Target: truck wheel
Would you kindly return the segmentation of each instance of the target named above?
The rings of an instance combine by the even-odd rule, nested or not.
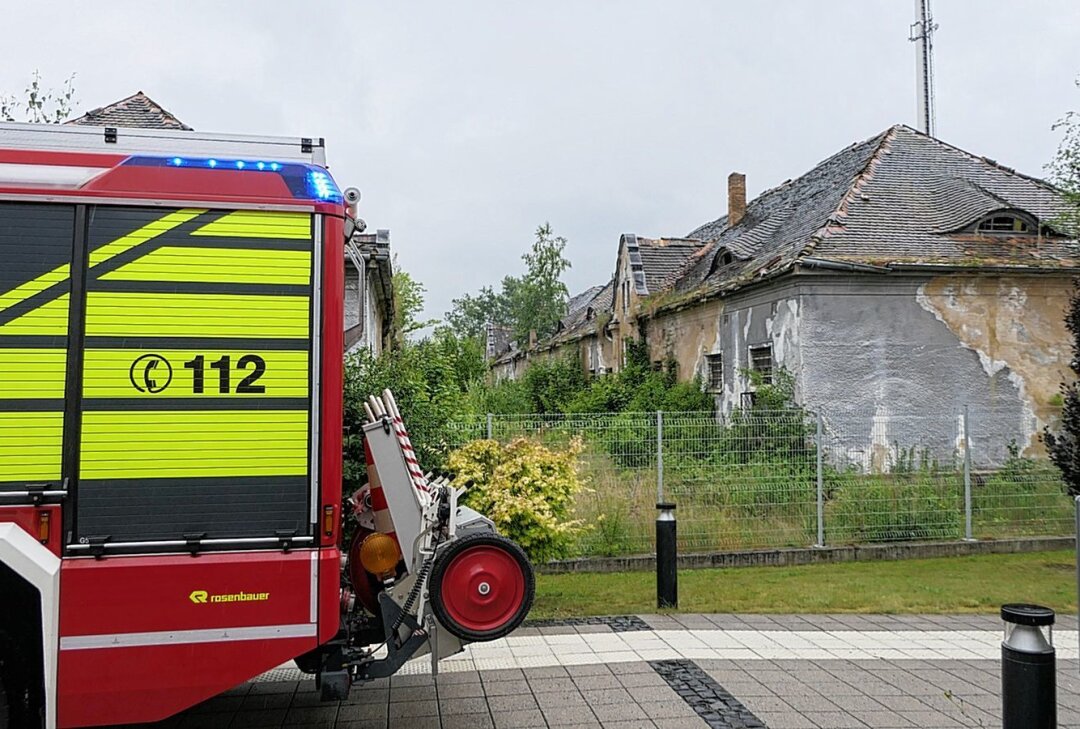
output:
[[[437,559],[432,573],[429,592],[432,609],[440,624],[457,637],[467,641],[490,641],[507,635],[521,624],[531,608],[535,592],[535,578],[532,566],[522,548],[507,538],[491,533],[483,533],[464,537],[451,543]]]

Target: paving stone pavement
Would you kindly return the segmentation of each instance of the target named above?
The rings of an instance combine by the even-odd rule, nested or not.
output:
[[[1000,727],[999,621],[996,616],[883,616],[639,615],[651,630],[614,631],[611,625],[586,624],[524,628],[499,644],[476,645],[466,655],[440,663],[440,675],[433,680],[423,660],[409,664],[409,672],[355,687],[347,703],[320,704],[312,681],[285,666],[152,727],[334,727],[340,729],[491,729],[601,727],[605,729],[740,729],[765,726],[774,729],[871,727],[875,729],[978,727]],[[1080,729],[1080,681],[1075,620],[1063,618],[1055,634],[1058,651],[1058,718],[1061,729]],[[676,664],[678,672],[661,669]]]

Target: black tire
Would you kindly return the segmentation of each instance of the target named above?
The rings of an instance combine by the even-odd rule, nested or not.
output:
[[[439,623],[449,632],[460,639],[472,642],[491,641],[507,635],[519,626],[529,614],[535,595],[535,575],[533,567],[523,549],[511,540],[494,533],[480,533],[458,539],[445,548],[436,558],[429,585],[429,597],[432,609]],[[515,589],[510,601],[509,612],[497,625],[486,630],[464,624],[454,616],[455,606],[447,604],[444,587],[449,588],[448,571],[458,558],[470,550],[485,547],[496,550],[507,556],[520,570],[523,590],[518,603]]]

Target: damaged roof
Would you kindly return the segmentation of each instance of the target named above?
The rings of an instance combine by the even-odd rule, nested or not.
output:
[[[762,194],[748,204],[743,220],[728,228],[726,216],[698,227],[687,236],[709,241],[676,275],[675,292],[707,293],[737,288],[765,275],[782,271],[809,258],[883,266],[942,264],[962,266],[993,265],[1064,267],[1076,265],[1077,242],[1055,235],[1022,235],[976,234],[973,227],[980,220],[998,211],[1025,212],[1052,230],[1055,220],[1068,209],[1059,191],[1050,184],[959,149],[903,125],[897,125],[828,158],[802,176]]]
[[[660,292],[670,288],[676,276],[683,268],[689,258],[700,250],[706,244],[702,239],[663,238],[653,239],[637,237],[637,242],[646,288],[645,294]]]
[[[91,110],[76,118],[64,123],[68,124],[94,126],[105,126],[127,128],[193,130],[147,96],[141,90],[133,95],[108,105]]]

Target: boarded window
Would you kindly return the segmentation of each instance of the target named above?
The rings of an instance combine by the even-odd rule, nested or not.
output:
[[[723,357],[721,353],[715,353],[706,355],[707,373],[707,385],[709,390],[715,392],[723,390]]]
[[[762,383],[765,384],[772,384],[773,378],[773,369],[772,344],[766,344],[764,345],[749,347],[749,353],[751,370],[760,374]]]

